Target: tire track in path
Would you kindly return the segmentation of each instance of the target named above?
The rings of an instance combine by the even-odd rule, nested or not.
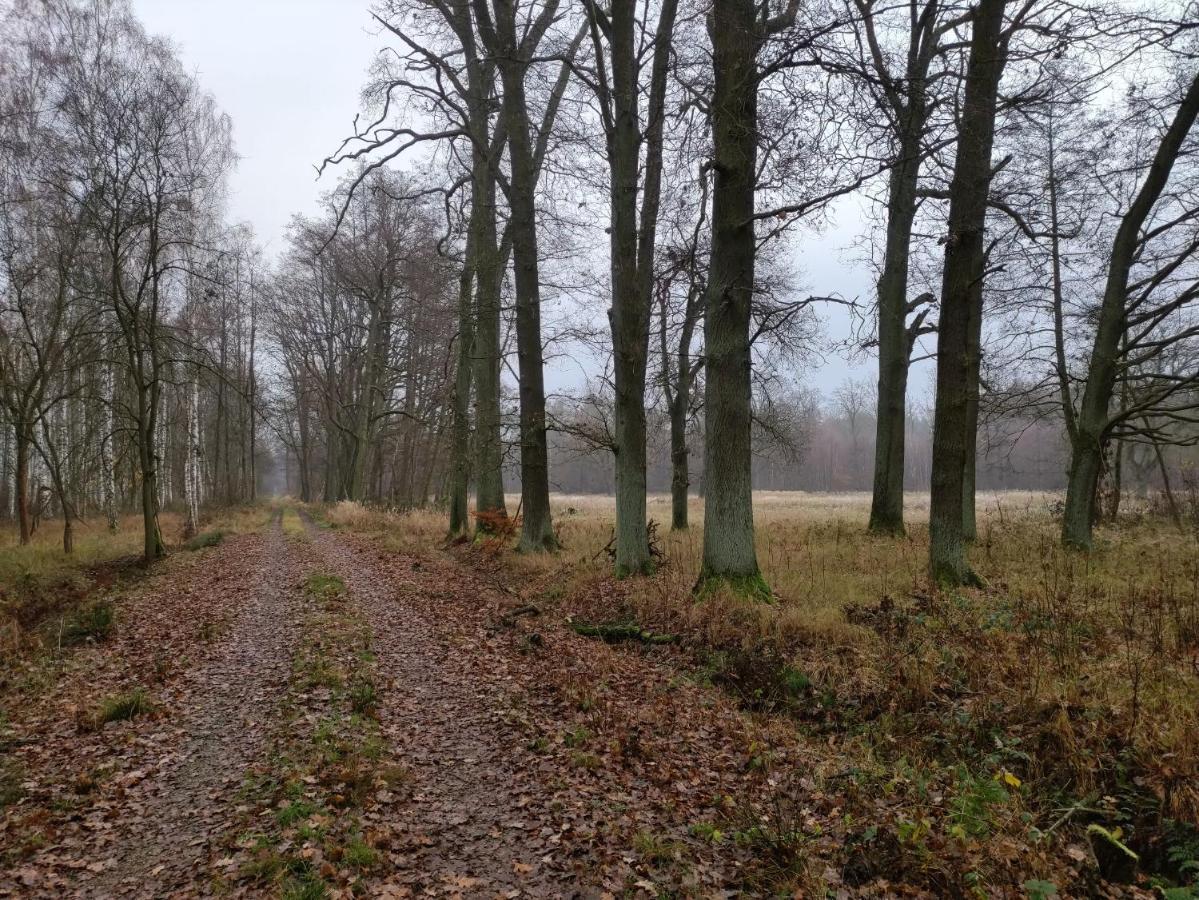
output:
[[[563,865],[547,863],[554,848],[534,826],[527,805],[538,792],[513,742],[518,737],[507,727],[493,693],[472,674],[472,661],[446,642],[442,632],[406,601],[399,585],[374,569],[368,557],[350,548],[339,536],[305,522],[326,567],[342,577],[370,627],[382,685],[378,713],[383,735],[411,773],[410,800],[393,814],[401,822],[398,846],[392,846],[392,869],[374,896],[566,897],[599,895],[581,886],[578,876]]]
[[[231,804],[246,769],[263,754],[269,734],[269,720],[276,714],[288,680],[292,655],[299,633],[300,590],[278,517],[270,527],[254,578],[227,588],[243,592],[242,606],[214,657],[186,674],[180,692],[186,704],[172,724],[185,735],[181,745],[158,761],[156,770],[128,790],[118,811],[108,854],[111,865],[92,882],[79,885],[84,897],[183,897],[207,894],[211,886],[207,872],[212,842],[221,835],[231,816]]]

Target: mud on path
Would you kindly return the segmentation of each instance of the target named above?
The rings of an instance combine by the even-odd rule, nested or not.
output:
[[[64,822],[41,823],[54,839],[7,876],[0,871],[0,892],[21,896],[149,897],[192,896],[208,893],[212,885],[207,874],[211,842],[226,826],[244,770],[262,753],[268,728],[289,675],[291,653],[299,630],[298,581],[276,516],[266,535],[236,536],[184,569],[154,578],[148,588],[117,607],[120,618],[138,623],[115,647],[96,648],[91,654],[107,654],[90,671],[86,665],[58,691],[82,690],[78,678],[123,685],[149,682],[165,667],[188,665],[172,637],[211,643],[210,653],[147,691],[158,713],[81,735],[75,725],[50,715],[21,724],[30,741],[24,768],[42,781],[31,789],[31,798],[68,811]],[[7,814],[0,829],[0,844],[20,837],[20,804]]]

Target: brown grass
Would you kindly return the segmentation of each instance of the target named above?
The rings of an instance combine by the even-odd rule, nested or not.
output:
[[[62,552],[60,519],[44,519],[28,545],[20,546],[15,525],[0,526],[0,659],[7,659],[41,645],[47,623],[64,621],[93,595],[109,589],[123,575],[136,570],[143,545],[142,518],[137,515],[121,516],[116,531],[110,532],[103,517],[94,517],[75,522],[75,551],[69,556]],[[227,509],[205,518],[201,535],[226,537],[234,533],[260,530],[270,519],[272,512],[261,506],[247,505]],[[170,511],[160,513],[160,526],[171,551],[184,547],[182,516]]]

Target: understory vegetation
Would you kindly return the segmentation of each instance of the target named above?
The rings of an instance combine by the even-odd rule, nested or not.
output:
[[[545,615],[594,623],[630,623],[677,639],[662,650],[634,640],[631,652],[665,653],[693,679],[721,687],[752,714],[785,717],[812,745],[807,788],[840,796],[850,833],[836,878],[859,885],[881,877],[924,885],[936,892],[990,895],[988,885],[1029,879],[1029,896],[1096,891],[1105,840],[1136,853],[1142,881],[1187,898],[1199,889],[1199,601],[1197,538],[1129,503],[1116,541],[1100,528],[1098,550],[1085,556],[1060,549],[1051,495],[1007,494],[980,497],[980,536],[972,558],[988,588],[938,591],[927,584],[927,532],[917,523],[904,540],[866,534],[864,497],[765,495],[758,498],[757,541],[774,602],[761,605],[724,592],[697,601],[692,592],[702,561],[693,531],[659,534],[657,573],[649,579],[613,580],[607,551],[611,535],[610,501],[568,496],[554,505],[562,554],[551,556],[504,553],[502,544],[456,545],[451,551],[482,567]],[[398,552],[429,551],[444,544],[444,521],[433,513],[386,514],[343,502],[323,513],[334,527],[363,532]],[[732,821],[696,825],[703,833],[728,839],[739,830]],[[770,843],[801,850],[801,834],[775,833]],[[787,796],[795,774],[779,773],[779,804],[795,803]],[[762,747],[758,764],[769,767],[770,748]]]

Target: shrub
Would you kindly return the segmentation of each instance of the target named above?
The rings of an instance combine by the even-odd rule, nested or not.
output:
[[[97,601],[77,609],[63,624],[61,635],[61,643],[65,646],[72,646],[89,642],[101,642],[109,637],[115,624],[115,609],[109,601]]]

